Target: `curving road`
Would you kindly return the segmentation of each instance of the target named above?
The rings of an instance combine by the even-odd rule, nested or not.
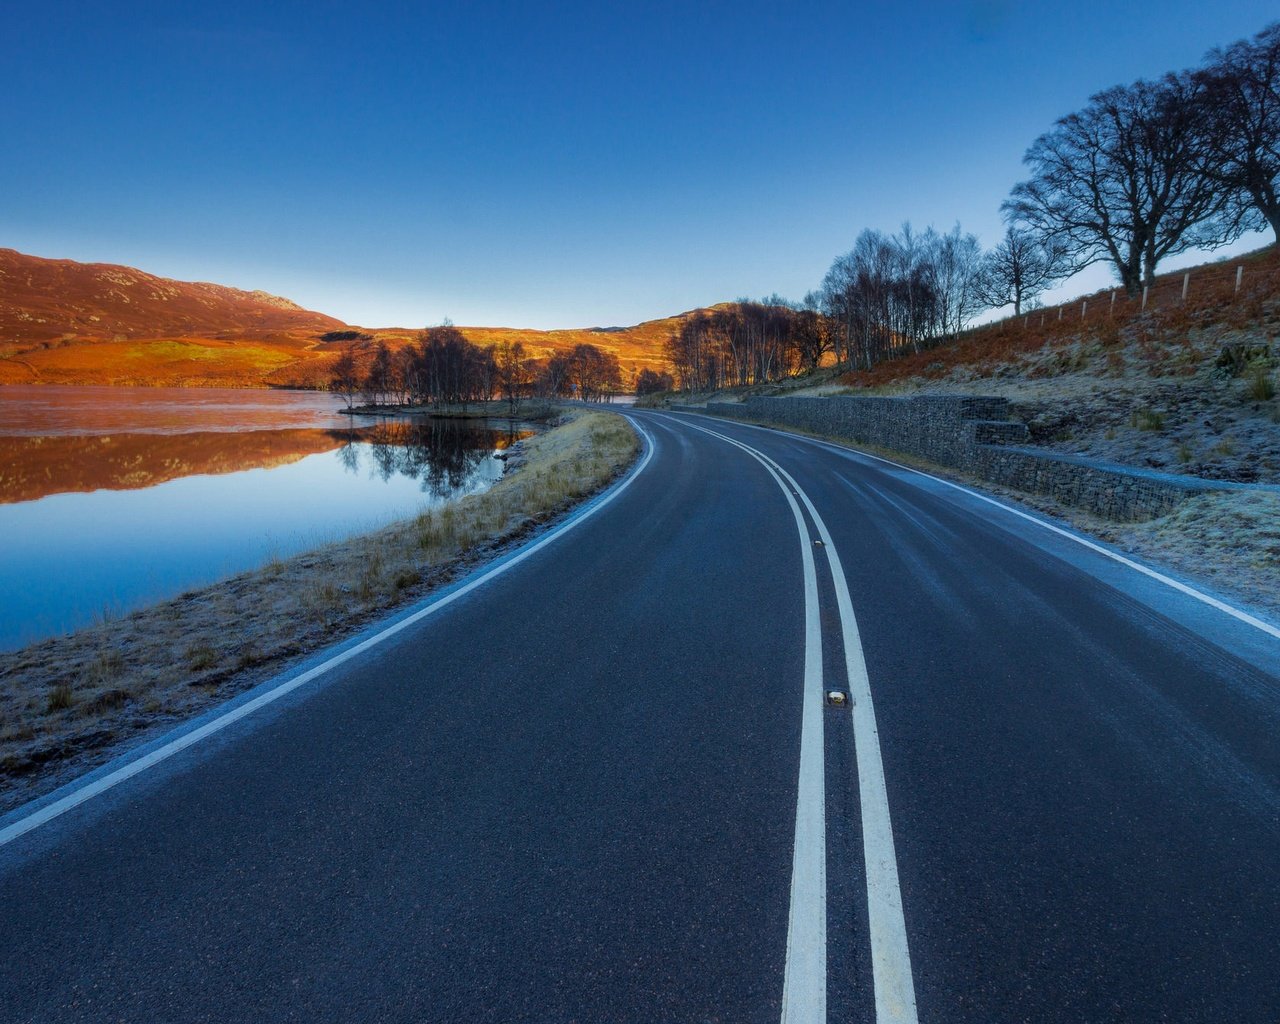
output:
[[[222,710],[0,822],[0,1021],[481,1021],[1274,1022],[1280,1019],[1280,631],[985,497],[885,462],[797,437],[698,416],[634,411],[649,453],[637,472],[560,532]]]

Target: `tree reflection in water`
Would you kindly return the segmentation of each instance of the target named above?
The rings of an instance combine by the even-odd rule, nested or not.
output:
[[[335,433],[342,442],[338,455],[344,469],[352,473],[360,472],[361,449],[367,447],[374,474],[385,482],[395,475],[421,480],[423,491],[442,499],[469,486],[484,463],[492,454],[534,433],[527,425],[511,421],[472,421],[422,417],[385,419],[374,425]]]

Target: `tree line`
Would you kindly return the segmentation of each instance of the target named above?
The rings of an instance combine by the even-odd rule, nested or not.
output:
[[[343,396],[351,409],[358,395],[369,405],[462,405],[505,398],[514,412],[524,397],[562,397],[599,403],[623,388],[622,370],[616,355],[587,343],[540,359],[529,354],[521,341],[506,341],[483,347],[470,342],[456,327],[446,324],[421,331],[411,343],[395,351],[383,340],[354,342],[343,347],[330,370],[329,389]]]
[[[757,302],[743,299],[689,315],[666,342],[665,353],[680,386],[687,390],[704,390],[743,384],[754,384],[792,374],[801,367],[816,368],[826,348],[824,328],[817,310],[790,303],[776,295]]]
[[[1011,307],[1015,316],[1035,305],[1046,289],[1095,263],[1108,263],[1130,298],[1152,283],[1161,260],[1194,249],[1212,249],[1238,239],[1245,231],[1270,229],[1280,242],[1280,22],[1250,38],[1210,52],[1199,67],[1100,91],[1080,110],[1058,119],[1024,154],[1029,177],[1015,185],[1001,209],[1007,229],[997,245],[984,253],[976,237],[956,225],[950,232],[914,231],[908,222],[896,235],[868,229],[858,235],[851,250],[835,258],[819,288],[794,305],[775,297],[762,303],[741,302],[687,319],[666,347],[676,384],[689,391],[772,380],[818,364],[829,351],[840,366],[867,368],[882,360],[955,340],[982,312]]]

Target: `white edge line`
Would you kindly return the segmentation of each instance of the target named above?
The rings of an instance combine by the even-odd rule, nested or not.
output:
[[[589,518],[624,492],[650,462],[655,448],[653,438],[643,426],[630,420],[644,440],[647,449],[641,460],[622,481],[603,496],[530,546],[520,551],[459,588],[361,642],[203,725],[12,823],[0,830],[0,848],[5,846],[23,835],[122,783],[211,735],[221,731],[243,718],[374,647],[514,567]]]
[[[792,432],[783,428],[766,426],[707,414],[685,413],[721,422],[727,422],[761,430],[768,430],[848,455],[855,454],[919,475],[982,500],[1107,557],[1224,613],[1275,638],[1280,639],[1280,629],[1216,598],[1092,541],[973,489],[913,467],[853,447]]]

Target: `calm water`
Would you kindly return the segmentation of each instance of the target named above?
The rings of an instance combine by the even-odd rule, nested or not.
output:
[[[204,584],[282,556],[371,529],[461,495],[483,490],[502,475],[502,465],[492,454],[529,430],[506,422],[353,418],[339,412],[342,403],[325,394],[224,389],[0,387],[0,649],[9,649]]]

